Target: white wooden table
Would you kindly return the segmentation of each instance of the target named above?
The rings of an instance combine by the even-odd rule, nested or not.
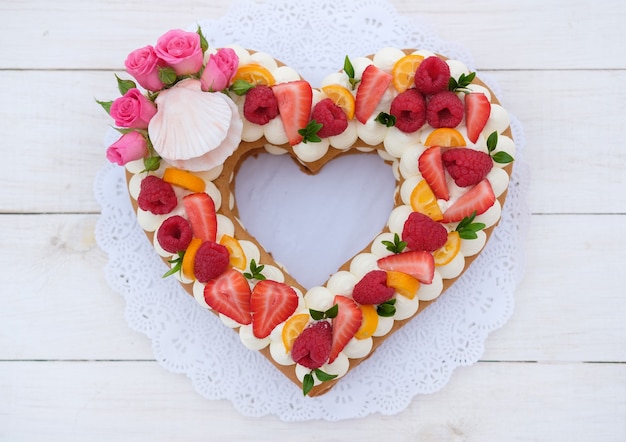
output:
[[[155,362],[148,339],[128,328],[123,315],[123,299],[106,285],[102,271],[107,256],[95,245],[94,229],[99,209],[92,192],[93,177],[103,165],[102,135],[109,120],[93,99],[116,95],[111,72],[120,72],[129,48],[141,47],[169,28],[186,26],[199,18],[217,18],[228,9],[228,2],[164,1],[3,0],[0,5],[0,145],[6,162],[0,174],[0,291],[0,441],[60,440],[344,440],[527,441],[626,441],[626,179],[626,47],[624,43],[625,4],[620,0],[534,0],[519,2],[446,0],[434,2],[399,0],[393,2],[401,13],[429,18],[445,40],[462,43],[473,53],[478,70],[490,73],[503,88],[505,105],[524,123],[527,139],[526,158],[533,170],[529,199],[533,222],[527,242],[527,275],[516,295],[516,311],[506,326],[490,335],[481,362],[456,371],[448,385],[437,394],[416,397],[406,411],[394,416],[375,415],[361,420],[288,424],[272,417],[253,419],[241,417],[227,401],[207,401],[198,395],[184,376],[168,373]]]

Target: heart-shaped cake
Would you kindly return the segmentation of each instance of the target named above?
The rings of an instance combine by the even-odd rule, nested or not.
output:
[[[173,30],[166,33],[155,44],[131,52],[124,65],[134,80],[117,78],[121,98],[100,103],[114,120],[121,137],[107,149],[107,159],[126,167],[129,193],[141,227],[170,268],[163,277],[177,278],[189,294],[238,333],[244,346],[261,353],[311,397],[326,392],[351,369],[370,356],[383,341],[435,300],[466,270],[485,245],[499,219],[507,191],[515,147],[509,127],[509,117],[492,92],[463,63],[423,50],[382,49],[372,56],[343,59],[343,70],[328,74],[319,90],[267,53],[249,51],[238,46],[209,49],[200,29],[196,32]],[[249,234],[239,220],[234,189],[239,168],[247,156],[262,153],[291,156],[305,172],[313,174],[338,155],[376,153],[389,164],[397,183],[393,208],[384,229],[361,251],[346,261],[322,286],[303,287]]]

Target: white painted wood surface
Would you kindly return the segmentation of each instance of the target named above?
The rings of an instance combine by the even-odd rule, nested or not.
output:
[[[185,26],[199,18],[216,18],[228,10],[228,2],[162,1],[3,0],[0,5],[0,147],[8,160],[0,175],[0,272],[2,304],[0,311],[0,441],[147,440],[360,440],[437,441],[626,441],[626,200],[626,157],[623,139],[626,122],[626,50],[623,27],[626,6],[621,0],[500,2],[496,0],[423,2],[399,0],[393,2],[401,13],[429,18],[444,39],[464,44],[473,54],[478,69],[494,76],[502,88],[505,105],[524,123],[527,139],[526,158],[532,169],[529,203],[533,216],[527,244],[527,276],[516,294],[516,311],[506,326],[490,335],[481,362],[456,371],[448,385],[438,394],[416,397],[402,414],[339,422],[285,423],[273,417],[250,419],[240,416],[228,402],[201,399],[185,377],[165,372],[154,360],[148,339],[128,329],[123,314],[123,299],[107,287],[101,270],[107,257],[95,246],[94,229],[99,209],[92,193],[93,177],[103,164],[102,136],[109,120],[92,99],[116,94],[111,72],[120,71],[127,51],[153,40],[169,28]]]

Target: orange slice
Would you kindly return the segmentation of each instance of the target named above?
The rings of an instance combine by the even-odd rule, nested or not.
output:
[[[267,86],[271,86],[275,84],[275,79],[268,69],[261,65],[252,63],[239,67],[233,79],[233,82],[237,80],[243,80],[254,85],[262,84]]]
[[[247,260],[244,252],[238,240],[228,235],[222,235],[220,240],[220,244],[227,248],[229,253],[229,257],[230,265],[241,270],[245,270],[247,266]]]
[[[396,271],[387,271],[387,286],[394,288],[398,293],[410,299],[414,299],[420,287],[420,282],[415,278],[405,273]]]
[[[322,90],[335,104],[344,110],[348,119],[353,119],[355,112],[355,99],[351,92],[343,86],[334,84],[323,87]]]
[[[206,188],[206,184],[204,180],[197,176],[187,171],[170,167],[165,169],[162,179],[166,182],[191,191],[194,192],[204,192]]]
[[[191,242],[187,248],[183,257],[182,268],[183,275],[190,279],[195,280],[194,267],[195,258],[197,251],[200,247],[203,241],[199,238],[192,238]]]
[[[396,90],[401,93],[414,86],[414,78],[416,70],[423,60],[425,58],[420,55],[406,55],[398,60],[394,65],[392,69],[392,83]]]
[[[425,146],[455,147],[466,146],[466,142],[464,138],[460,132],[455,129],[451,128],[437,128],[428,136],[425,142]]]
[[[425,180],[421,180],[413,190],[410,197],[410,203],[413,210],[425,214],[435,221],[439,221],[443,219],[443,215],[436,198],[433,192]]]
[[[458,231],[453,231],[448,233],[447,241],[441,248],[437,250],[433,253],[434,261],[436,266],[442,266],[447,264],[451,262],[456,256],[459,253],[461,245],[461,239]]]
[[[282,334],[282,340],[286,350],[288,353],[290,351],[296,338],[300,335],[308,323],[310,318],[308,314],[304,313],[302,314],[297,314],[288,319],[285,323],[283,327]]]
[[[365,339],[371,337],[374,333],[378,325],[378,314],[376,308],[372,305],[366,304],[368,305],[363,304],[358,307],[361,309],[362,315],[362,320],[361,325],[354,336],[357,339]]]

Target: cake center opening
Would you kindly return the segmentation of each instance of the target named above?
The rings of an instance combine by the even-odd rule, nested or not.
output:
[[[391,168],[376,154],[342,156],[329,162],[315,175],[306,175],[288,155],[275,156],[268,154],[248,157],[242,165],[236,178],[235,195],[240,217],[245,227],[280,264],[306,288],[322,284],[346,261],[365,247],[384,227],[392,209],[395,181]]]

